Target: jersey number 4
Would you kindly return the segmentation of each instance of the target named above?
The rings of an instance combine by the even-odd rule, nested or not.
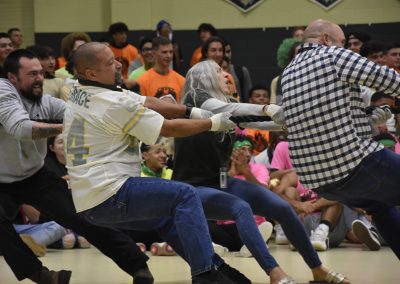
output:
[[[89,151],[89,147],[85,146],[85,129],[83,120],[74,119],[71,125],[70,130],[67,137],[67,153],[74,155],[72,160],[73,166],[76,166],[86,164],[87,160],[83,156],[88,155]]]

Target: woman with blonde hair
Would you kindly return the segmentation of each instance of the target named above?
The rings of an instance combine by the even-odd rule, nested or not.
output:
[[[206,218],[214,220],[234,220],[241,239],[263,269],[269,275],[271,284],[292,284],[297,283],[281,269],[276,261],[270,254],[265,244],[253,218],[253,214],[279,221],[282,226],[289,240],[297,249],[311,269],[315,280],[330,283],[349,283],[345,277],[340,274],[330,271],[322,265],[317,253],[312,246],[303,225],[292,207],[277,195],[266,189],[255,181],[249,182],[227,176],[227,170],[234,140],[232,132],[221,132],[215,133],[206,132],[186,138],[176,138],[175,143],[175,155],[173,179],[191,184],[196,187],[202,202]],[[273,129],[282,129],[280,125],[284,125],[284,117],[281,107],[274,105],[260,105],[241,103],[230,103],[227,74],[214,61],[208,60],[199,63],[192,67],[187,74],[182,100],[183,104],[204,109],[216,113],[229,111],[234,116],[254,115],[259,116],[269,116],[277,124],[262,122],[251,122],[241,126],[256,128]]]

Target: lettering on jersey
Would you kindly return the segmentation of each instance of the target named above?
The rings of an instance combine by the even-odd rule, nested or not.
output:
[[[69,100],[74,103],[80,106],[82,106],[88,109],[89,108],[88,104],[90,101],[91,94],[89,94],[86,92],[77,88],[78,87],[74,86],[71,91],[71,94]]]

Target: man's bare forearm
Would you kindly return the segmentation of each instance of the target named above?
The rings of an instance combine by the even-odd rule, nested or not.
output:
[[[63,124],[50,124],[38,122],[34,122],[32,126],[32,139],[36,140],[55,136],[61,133],[62,133],[63,128]]]
[[[161,130],[161,136],[170,137],[185,137],[194,135],[203,132],[210,130],[212,125],[211,120],[209,119],[200,120],[200,119],[191,120],[181,119],[175,119],[173,120],[164,120],[163,126]]]
[[[146,97],[145,106],[146,107],[155,111],[159,113],[168,119],[177,118],[184,118],[186,113],[186,106],[180,104],[176,104],[169,102],[164,101],[154,97]]]

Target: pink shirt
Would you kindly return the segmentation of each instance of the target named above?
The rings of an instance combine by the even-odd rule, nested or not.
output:
[[[271,164],[271,168],[279,170],[283,170],[292,169],[293,167],[289,154],[289,145],[287,141],[283,141],[279,143],[278,144],[274,151],[273,158]],[[297,190],[300,196],[301,197],[310,196],[306,199],[309,200],[314,200],[318,198],[318,195],[310,189],[306,189],[301,183],[298,179],[297,186]]]

